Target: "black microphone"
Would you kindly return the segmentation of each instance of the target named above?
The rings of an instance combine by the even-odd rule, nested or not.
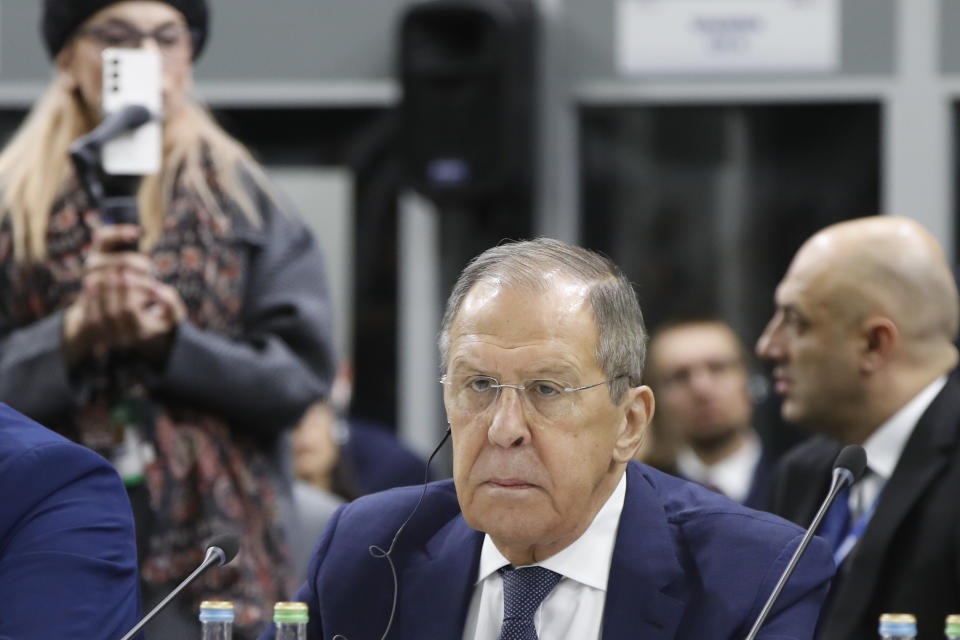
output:
[[[130,640],[158,613],[177,595],[203,572],[212,566],[222,566],[232,561],[239,549],[239,541],[237,536],[229,533],[215,536],[208,542],[205,558],[201,564],[169,594],[159,603],[128,632],[120,640]]]
[[[822,520],[838,494],[842,489],[853,485],[863,475],[867,464],[866,453],[861,445],[848,445],[841,450],[834,463],[830,488],[827,495],[771,594],[745,640],[754,640],[789,578],[792,574],[800,558],[819,527]]]
[[[75,149],[82,147],[92,147],[98,150],[107,142],[150,121],[153,117],[149,109],[142,105],[132,104],[106,115],[97,127],[71,144],[71,153]]]
[[[154,116],[146,106],[133,104],[106,115],[98,126],[88,133],[75,140],[69,147],[69,153],[83,188],[91,202],[99,207],[104,197],[104,188],[100,155],[103,145],[117,137],[135,129],[152,120]],[[126,190],[133,188],[138,180],[127,180]]]

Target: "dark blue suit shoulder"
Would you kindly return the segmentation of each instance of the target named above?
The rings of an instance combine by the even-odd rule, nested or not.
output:
[[[759,553],[768,548],[771,557],[777,555],[786,543],[803,533],[803,529],[788,521],[772,514],[751,509],[696,484],[649,468],[643,468],[643,475],[660,496],[667,521],[674,530],[674,534],[688,548],[705,549],[728,544],[750,549],[752,553]]]
[[[369,544],[388,545],[395,532],[416,508],[416,512],[405,528],[402,537],[403,542],[407,544],[421,543],[449,521],[459,515],[460,509],[452,479],[428,483],[425,493],[423,485],[397,488],[363,496],[342,507],[334,520],[336,529],[348,532],[363,531],[375,532],[386,539],[365,541],[364,550]]]

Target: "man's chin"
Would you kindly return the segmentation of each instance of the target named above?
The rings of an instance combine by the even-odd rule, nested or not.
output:
[[[824,419],[818,419],[816,415],[810,412],[810,408],[799,403],[785,398],[781,406],[781,416],[784,421],[791,425],[817,432],[823,431],[825,424]]]
[[[690,440],[697,449],[706,450],[711,450],[722,449],[732,441],[737,438],[741,430],[739,427],[728,425],[722,425],[708,431],[691,436]]]
[[[538,524],[543,520],[538,515],[536,497],[527,492],[503,495],[501,491],[493,491],[489,494],[481,496],[475,495],[470,505],[463,509],[463,515],[468,525],[475,529],[489,534],[494,538],[516,543],[524,540],[537,539],[543,527]]]

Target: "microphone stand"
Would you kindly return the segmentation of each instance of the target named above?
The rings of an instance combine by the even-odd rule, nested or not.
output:
[[[844,487],[852,485],[856,479],[854,475],[849,469],[839,467],[834,469],[830,489],[826,498],[823,502],[809,527],[768,599],[745,640],[754,640],[770,612],[786,583],[792,574],[800,558],[819,527],[826,513],[832,505],[837,495]]]
[[[157,614],[187,586],[202,573],[212,565],[220,566],[226,562],[226,555],[220,547],[212,546],[207,549],[206,556],[203,562],[171,592],[152,609],[149,613],[126,634],[120,640],[130,640]]]

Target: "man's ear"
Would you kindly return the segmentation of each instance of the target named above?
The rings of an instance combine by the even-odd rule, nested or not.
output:
[[[900,339],[898,328],[892,320],[883,316],[872,316],[866,319],[861,327],[862,337],[862,346],[860,369],[862,373],[874,373],[885,365],[889,360]]]
[[[634,457],[642,441],[643,435],[653,416],[655,407],[655,402],[652,390],[646,384],[638,387],[628,388],[626,397],[623,404],[625,415],[615,444],[613,456],[615,462],[626,463]]]

